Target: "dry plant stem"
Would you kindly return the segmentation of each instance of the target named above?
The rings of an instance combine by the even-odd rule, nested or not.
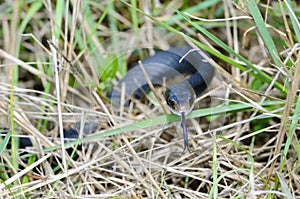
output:
[[[10,54],[1,49],[0,50],[0,57],[2,57],[9,60],[15,64],[19,65],[20,66],[24,69],[33,74],[41,78],[42,80],[40,81],[47,82],[44,80],[47,80],[53,83],[53,78],[47,75],[43,72],[33,67],[28,64],[17,58],[16,58]],[[75,89],[69,86],[68,85],[68,90],[73,93],[80,97],[82,99],[87,102],[89,102],[89,100],[87,97],[80,95],[80,93]]]
[[[63,81],[61,80],[62,76],[60,74],[59,76],[58,63],[57,57],[59,51],[56,49],[57,43],[58,45],[57,38],[55,32],[55,30],[59,30],[60,35],[63,35],[62,31],[57,27],[56,21],[52,11],[53,11],[50,0],[44,5],[48,6],[49,16],[52,18],[50,19],[51,35],[52,41],[54,45],[50,45],[50,49],[52,53],[52,70],[54,74],[55,87],[56,91],[57,108],[58,116],[58,123],[62,152],[61,150],[63,167],[64,172],[67,172],[66,153],[64,142],[63,123],[62,115],[61,94],[62,90],[61,90],[64,86],[62,85]]]
[[[12,1],[12,6],[13,12],[11,21],[10,25],[11,24],[9,31],[10,31],[10,38],[6,38],[9,39],[9,43],[7,47],[6,45],[8,52],[12,55],[16,55],[17,51],[17,47],[16,47],[18,42],[19,32],[18,26],[20,19],[20,8],[19,3],[18,1],[14,1],[13,3]],[[12,74],[13,68],[11,67],[12,68],[8,67],[6,72],[8,72],[7,74],[8,78],[13,78],[12,77]],[[11,79],[10,80],[7,82],[11,82]]]
[[[3,35],[3,49],[7,49],[11,48],[11,44],[12,46],[10,39],[11,41],[10,36],[12,35],[9,30],[9,25],[8,21],[2,21],[2,25]],[[12,67],[4,67],[3,73],[7,75],[1,80],[6,83],[11,82],[10,78],[11,78]],[[12,64],[8,61],[4,60],[3,61],[2,63],[5,65],[6,64],[10,65]]]
[[[74,38],[74,30],[75,32],[77,18],[74,13],[80,13],[80,11],[78,9],[78,3],[80,1],[75,1],[75,5],[73,11],[71,27],[72,27],[70,33],[70,38],[69,38],[68,37],[68,26],[69,28],[68,21],[69,23],[68,13],[69,9],[66,9],[65,14],[65,28],[64,35],[65,39],[64,52],[68,52],[67,56],[68,60],[70,60],[72,56],[72,50]],[[63,83],[64,81],[62,88],[61,101],[64,102],[67,95],[67,90],[70,74],[70,70],[71,64],[67,64],[66,67],[64,78]],[[69,4],[69,0],[67,0],[66,2],[66,6],[67,8]],[[68,40],[69,39],[69,43],[68,41],[67,43]]]
[[[260,102],[258,103],[261,107],[262,104],[265,100],[268,95],[273,87],[275,82],[276,82],[279,76],[280,72],[281,71],[278,71],[271,83],[268,87],[264,94],[263,95]],[[249,118],[249,119],[251,122],[253,118],[254,120],[255,115],[258,113],[259,109],[257,107],[256,110],[253,112]],[[242,131],[240,131],[232,140],[234,141],[238,139],[242,133]],[[249,126],[249,123],[248,123],[244,126],[243,130],[244,129],[248,126]],[[227,148],[227,150],[228,152],[230,148],[234,146],[232,145]],[[243,119],[238,120],[240,121]]]
[[[51,53],[48,49],[48,48],[45,47],[39,39],[38,41],[38,39],[34,34],[30,33],[26,33],[22,34],[22,37],[31,37],[38,45],[39,46],[43,49],[43,52],[44,50],[47,54],[51,55]]]
[[[194,19],[205,22],[221,22],[234,20],[245,19],[252,19],[252,17],[248,16],[241,16],[235,17],[231,17],[220,19],[209,19],[197,17],[193,15],[192,15],[189,13],[185,12],[185,14],[192,18],[193,19]]]
[[[2,58],[7,59],[15,64],[19,65],[20,66],[24,69],[37,76],[41,78],[45,78],[50,81],[53,81],[51,77],[48,76],[42,72],[33,67],[17,58],[16,58],[10,54],[1,49],[0,50],[0,57],[4,57]]]
[[[88,163],[76,168],[77,169],[71,169],[66,172],[67,173],[60,174],[53,176],[50,177],[43,181],[39,181],[34,185],[28,186],[30,187],[26,189],[22,192],[25,193],[30,193],[35,190],[37,190],[42,187],[47,186],[64,178],[68,177],[72,175],[77,174],[81,171],[83,171],[90,166],[94,164],[95,164],[101,160],[97,159],[89,162]],[[0,197],[2,193],[4,195],[5,193],[0,192]],[[14,195],[17,196],[21,194],[19,193],[17,194]],[[102,159],[103,159],[103,157],[99,158]],[[24,184],[24,186],[26,185],[28,184]],[[49,156],[44,156],[47,157]],[[6,194],[8,194],[7,192]]]
[[[68,82],[70,70],[70,66],[72,66],[72,64],[62,52],[61,53],[57,46],[55,45],[49,40],[48,42],[51,50],[55,50],[55,55],[60,54],[65,61],[67,62],[65,71],[65,75],[63,77],[63,73],[59,73],[59,84],[58,84],[60,88],[60,94],[59,92],[60,98],[60,102],[64,102],[67,94],[68,88]],[[63,61],[61,61],[63,60],[59,61],[60,65],[65,65]],[[58,65],[56,64],[52,65],[55,67],[58,67]],[[58,69],[57,70],[57,72],[60,72],[62,70]],[[62,106],[62,111],[64,110],[64,106]],[[56,82],[56,74],[55,76],[55,84]],[[56,70],[54,69],[53,69],[54,73]],[[53,55],[53,53],[50,54]],[[62,68],[61,66],[60,68]],[[57,89],[57,86],[56,87]],[[58,93],[57,94],[58,96]]]
[[[1,183],[0,186],[0,190],[1,190],[7,186],[9,185],[16,180],[20,178],[28,172],[32,170],[34,168],[48,159],[51,155],[50,153],[45,156],[44,156],[40,159],[27,167],[19,172],[19,173],[16,174],[12,177],[5,181],[5,183]]]
[[[278,132],[284,109],[281,91],[272,92],[277,78],[285,77],[290,87],[294,72],[289,72],[288,63],[295,65],[299,46],[290,35],[296,34],[292,26],[288,27],[291,22],[285,11],[287,0],[280,0],[276,6],[269,0],[258,4],[264,17],[269,32],[273,38],[289,47],[280,53],[286,60],[281,62],[282,67],[265,68],[266,57],[255,66],[273,77],[272,82],[256,91],[247,89],[248,83],[257,78],[248,75],[246,70],[241,76],[234,72],[228,75],[216,69],[217,89],[197,98],[198,101],[209,93],[230,108],[231,104],[248,105],[252,108],[226,114],[226,118],[215,125],[207,125],[211,131],[200,132],[200,126],[194,127],[199,133],[193,137],[192,154],[186,152],[181,156],[183,145],[180,146],[169,128],[171,124],[162,125],[159,129],[153,126],[125,133],[126,144],[120,131],[119,136],[95,137],[82,145],[82,150],[76,148],[76,161],[69,158],[66,152],[67,170],[64,174],[61,147],[49,153],[43,150],[43,147],[50,147],[54,144],[34,126],[37,120],[48,121],[47,132],[58,132],[58,114],[62,114],[64,127],[68,128],[82,115],[81,124],[85,123],[84,114],[99,119],[101,127],[100,134],[110,131],[110,120],[114,119],[118,123],[126,125],[133,122],[125,118],[136,120],[157,116],[162,108],[157,106],[153,109],[137,100],[128,107],[128,113],[120,117],[111,115],[110,107],[104,104],[105,100],[92,87],[87,85],[98,85],[99,81],[92,70],[97,67],[97,59],[93,59],[95,55],[106,55],[114,44],[109,41],[115,30],[138,28],[137,31],[119,33],[121,47],[126,41],[126,48],[133,46],[156,46],[166,50],[170,43],[177,42],[170,30],[175,26],[180,31],[193,35],[193,27],[174,12],[173,5],[180,10],[184,9],[200,17],[210,16],[212,20],[198,19],[205,29],[211,30],[216,37],[225,41],[233,50],[249,57],[248,52],[258,49],[257,45],[250,43],[253,48],[237,49],[234,45],[240,45],[243,38],[235,35],[235,23],[242,29],[253,25],[250,16],[233,17],[247,14],[247,1],[222,1],[203,10],[197,5],[209,2],[202,2],[196,5],[190,1],[181,5],[180,0],[163,1],[159,7],[152,6],[160,0],[125,1],[132,5],[136,2],[137,6],[130,7],[121,2],[108,0],[87,2],[93,7],[84,7],[83,1],[64,1],[64,10],[56,10],[58,5],[46,0],[26,26],[25,31],[31,31],[39,39],[51,34],[49,27],[55,27],[58,41],[50,39],[57,45],[57,58],[62,67],[59,76],[61,91],[61,101],[57,101],[56,94],[51,93],[55,85],[54,74],[46,74],[51,68],[52,51],[35,47],[38,42],[30,39],[22,40],[20,49],[18,29],[33,4],[24,3],[24,9],[14,0],[13,7],[17,9],[5,15],[0,15],[3,24],[2,55],[6,56],[3,51],[14,58],[4,58],[1,68],[5,73],[0,84],[0,112],[3,119],[7,118],[10,92],[18,99],[11,114],[17,126],[17,132],[29,134],[35,148],[23,151],[36,154],[39,160],[47,154],[48,158],[0,191],[0,198],[24,198],[29,194],[33,198],[45,197],[64,198],[111,198],[115,197],[126,198],[164,198],[151,180],[150,175],[167,198],[208,198],[212,186],[217,184],[218,198],[234,198],[238,197],[251,198],[267,197],[276,191],[264,189],[263,184],[272,188],[279,177],[279,186],[275,197],[299,198],[300,189],[295,158],[296,153],[294,145],[296,135],[294,135],[285,165],[279,163],[286,137],[280,146],[279,153],[274,156]],[[11,177],[19,172],[9,160],[12,153],[7,149],[2,155],[3,162]],[[253,136],[263,133],[277,133],[262,145],[248,144]],[[217,143],[217,181],[212,179],[212,141]],[[21,63],[19,79],[15,79],[18,86],[11,84],[11,67]],[[271,118],[263,129],[252,131],[261,120],[267,118]],[[215,10],[223,7],[223,19],[215,19]],[[290,110],[285,131],[289,132],[289,123],[294,110],[295,102]],[[266,182],[270,166],[275,161],[276,163],[268,184]],[[210,138],[209,132],[222,131],[222,137]],[[53,161],[57,161],[61,169],[55,174],[52,165]],[[71,105],[68,97],[73,95],[81,100]],[[17,162],[22,168],[28,168],[27,162],[22,159]],[[159,21],[171,29],[157,30]],[[36,71],[28,70],[23,63],[15,62],[18,58]],[[279,25],[273,20],[274,14],[285,14],[274,16],[282,21]],[[67,66],[63,56],[72,61],[73,65]],[[265,107],[263,101],[274,101],[271,106]],[[57,102],[66,110],[58,113]],[[247,68],[242,61],[232,58],[235,62]],[[26,182],[22,182],[22,178],[27,175],[31,178]],[[237,112],[244,115],[240,121],[236,116]],[[284,166],[284,173],[278,174],[280,166]],[[90,108],[74,105],[82,102]],[[285,40],[280,30],[287,30]],[[237,133],[238,124],[244,128]],[[150,17],[137,10],[143,9]],[[34,78],[23,80],[23,75]],[[241,131],[248,127],[251,133]],[[74,80],[67,82],[70,76],[74,76]],[[11,8],[8,4],[4,3],[2,7]],[[108,17],[113,17],[115,21],[108,21]],[[257,31],[252,31],[251,40]],[[121,63],[126,65],[126,56]],[[35,90],[46,88],[45,92]],[[132,14],[132,9],[136,9],[136,14]],[[154,21],[150,21],[154,11]],[[124,104],[124,91],[121,103]],[[236,147],[235,142],[243,148]],[[16,155],[23,152],[21,148]],[[234,67],[231,71],[240,70]],[[32,171],[35,177],[29,176]],[[106,48],[101,50],[101,44]],[[283,98],[287,101],[287,94]],[[226,53],[228,59],[231,55]],[[162,104],[164,99],[160,96]],[[79,134],[81,138],[82,127]],[[265,112],[262,107],[270,112]],[[209,41],[205,45],[210,46]],[[254,158],[252,162],[250,155]]]
[[[227,35],[229,46],[237,53],[239,53],[239,43],[237,31],[237,20],[232,20],[232,29],[233,33],[231,35],[231,27],[228,21],[226,21],[226,29],[229,34]],[[235,67],[231,66],[232,75],[240,82],[244,82],[241,79],[240,73],[240,69]],[[232,9],[232,4],[228,2],[229,3],[227,3],[233,17],[236,17],[234,9]],[[243,113],[239,112],[238,112],[236,117],[238,121],[242,120]],[[236,127],[237,131],[241,131],[242,127],[243,126],[238,126]],[[227,8],[226,3],[226,1],[224,1],[224,7]],[[238,59],[233,57],[231,58],[237,61],[238,61]],[[226,17],[226,13],[225,11],[225,15]],[[231,54],[230,56],[232,56]],[[231,38],[232,37],[234,38]],[[230,43],[231,42],[233,43]]]
[[[268,170],[268,165],[269,167],[270,163],[275,161],[279,156],[279,155],[274,157],[268,162],[269,163],[265,166],[258,172],[257,173],[253,178],[253,179],[257,179],[260,175],[267,170]],[[239,194],[242,193],[244,188],[248,186],[250,182],[248,182],[243,185],[241,187],[232,197],[233,198]]]
[[[51,147],[55,145],[50,141],[41,133],[31,124],[29,120],[23,112],[24,111],[18,112],[15,107],[15,109],[13,112],[13,117],[15,122],[23,129],[29,134],[33,135],[35,137],[39,138],[46,147]],[[0,102],[0,111],[7,115],[8,115],[7,110],[8,104],[4,103],[5,102]]]
[[[41,187],[50,185],[55,182],[68,177],[72,175],[80,173],[93,165],[97,165],[96,164],[113,155],[116,160],[120,159],[119,157],[114,154],[117,153],[124,149],[124,146],[121,147],[112,152],[104,145],[102,147],[106,149],[109,152],[103,156],[99,157],[101,158],[94,159],[83,165],[74,169],[68,169],[67,173],[55,175],[42,181],[35,181],[34,183],[30,183],[30,182],[23,185],[24,190],[23,193],[31,193],[32,191],[40,189]],[[128,165],[120,161],[119,163],[125,168],[129,171],[131,171]],[[8,194],[8,191],[4,192],[0,192],[0,197]],[[133,175],[137,178],[139,178],[138,177],[134,171]],[[14,188],[13,186],[12,190],[19,190],[19,188],[15,189]],[[144,184],[147,184],[143,180]],[[19,194],[14,195],[17,196],[21,194]]]
[[[231,21],[227,20],[225,22],[225,26],[226,34],[228,45],[229,46],[232,48],[233,46],[232,36],[230,28],[231,27],[230,22]],[[226,19],[229,18],[229,12],[228,8],[230,5],[230,3],[227,4],[225,0],[223,5],[224,9],[224,15]],[[236,21],[235,19],[234,21]]]
[[[169,113],[168,108],[164,105],[166,104],[162,103],[157,92],[156,91],[147,73],[141,61],[138,62],[141,68],[141,70],[142,70],[148,84],[151,90],[154,94],[159,103],[163,109],[164,113],[167,114]]]
[[[264,19],[265,24],[267,24],[268,14],[270,2],[270,0],[267,0],[266,8],[264,16],[265,16],[265,21]]]
[[[164,199],[168,199],[168,198],[157,184],[155,180],[153,178],[151,174],[145,166],[134,150],[131,145],[127,139],[123,134],[122,137],[122,138],[132,154],[135,160],[139,163],[143,170],[146,174],[152,183],[159,192]]]
[[[53,58],[53,69],[55,77],[55,83],[57,102],[58,119],[60,138],[61,138],[62,156],[63,167],[65,172],[67,171],[66,154],[66,152],[64,144],[64,140],[63,125],[62,113],[61,98],[61,83],[60,81],[58,69],[56,55],[57,55],[56,50],[53,46],[50,46],[52,52]]]
[[[285,106],[282,119],[281,120],[280,128],[279,130],[278,137],[275,150],[273,154],[274,157],[278,156],[281,149],[284,138],[284,137],[287,133],[287,127],[290,122],[289,117],[291,113],[291,109],[293,104],[293,101],[296,95],[299,88],[300,76],[300,51],[297,56],[298,57],[297,64],[295,67],[295,73],[291,83],[291,86],[285,102]],[[272,175],[276,162],[275,160],[271,165],[269,171],[267,181],[268,183],[272,176]]]
[[[99,96],[94,90],[93,92],[92,92],[95,98],[102,108],[110,120],[115,127],[116,125],[116,123],[114,119],[109,111],[105,105],[102,100]]]
[[[233,76],[229,73],[220,65],[203,53],[200,52],[200,53],[211,65],[215,67],[215,68],[219,73],[219,74],[231,83],[238,88],[240,88],[244,91],[249,91],[250,89],[245,84],[238,80]],[[201,34],[198,34],[198,36],[201,42],[205,43],[204,44],[217,51]],[[256,101],[260,101],[260,97],[257,95],[252,93],[252,94],[247,93],[249,92],[244,92],[245,95],[250,98]],[[195,46],[194,44],[193,46]]]
[[[294,41],[292,36],[291,31],[289,27],[288,20],[287,22],[286,14],[283,7],[282,2],[281,0],[278,0],[282,14],[283,20],[286,30],[285,32],[286,32],[288,36],[289,42],[286,43],[290,46],[288,47],[291,48],[294,46]]]
[[[247,38],[247,34],[252,31],[255,30],[256,27],[252,27],[248,28],[248,29],[244,31],[243,35],[242,44],[242,48],[245,49],[245,46],[249,45],[248,44]]]

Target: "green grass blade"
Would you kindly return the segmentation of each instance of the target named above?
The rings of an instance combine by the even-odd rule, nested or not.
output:
[[[9,142],[10,136],[11,138],[11,133],[9,133],[11,132],[7,133],[5,137],[2,141],[0,145],[0,156],[3,152],[4,151],[5,151],[7,146]],[[0,129],[0,134],[2,132]]]
[[[300,39],[300,26],[299,21],[296,15],[292,9],[292,2],[289,0],[284,0],[284,2],[285,2],[288,9],[288,12],[293,26],[295,34],[296,34],[297,40],[299,43]]]
[[[258,75],[259,76],[255,75],[253,76],[258,77],[265,82],[270,83],[272,82],[273,78],[269,76],[265,73],[257,68],[250,62],[246,59],[240,55],[238,54],[228,46],[205,29],[201,27],[196,23],[192,22],[184,13],[177,10],[176,11],[177,13],[181,15],[185,20],[196,28],[201,32],[210,38],[222,47],[228,52],[236,57],[242,61],[249,67],[255,71]],[[174,33],[175,33],[180,36],[183,37],[182,33],[174,28],[160,21],[137,8],[135,8],[124,0],[120,1],[129,7],[136,9],[139,12],[148,17],[154,21],[159,25]],[[184,37],[190,40],[196,44],[202,49],[206,51],[223,60],[229,61],[229,59],[224,57],[227,57],[225,56],[220,53],[209,48],[203,44],[192,38],[186,35]],[[284,86],[278,82],[275,82],[274,86],[284,93],[288,93],[288,89]],[[232,60],[231,59],[228,63],[233,65],[234,66],[239,68],[245,72],[246,68],[237,63]],[[255,74],[253,73],[248,73],[251,74]]]
[[[285,161],[287,158],[291,143],[292,143],[293,137],[295,137],[294,140],[293,144],[296,150],[298,157],[298,162],[300,159],[300,147],[299,142],[298,142],[295,140],[297,136],[296,134],[296,130],[300,117],[300,93],[298,96],[296,107],[294,113],[292,117],[292,120],[287,138],[284,149],[283,154],[282,161],[280,169],[280,173],[282,173],[284,168],[285,162]]]
[[[133,26],[134,31],[137,31],[138,29],[138,18],[137,11],[138,10],[134,9],[135,8],[137,8],[137,1],[135,0],[131,0],[131,4],[133,7],[135,7],[131,9],[131,15]]]
[[[56,25],[54,27],[54,31],[55,39],[59,39],[60,37],[60,31],[62,28],[61,29],[63,17],[65,10],[65,1],[57,1],[56,4],[55,15],[55,19]]]
[[[180,117],[173,114],[164,115],[153,118],[140,121],[136,122],[135,123],[114,129],[110,129],[100,133],[90,135],[81,139],[81,143],[92,142],[99,139],[103,137],[111,136],[139,129],[144,128],[161,125],[173,122],[177,122],[180,121]],[[233,112],[240,111],[245,111],[255,109],[251,104],[244,103],[246,104],[235,104],[227,106],[215,108],[214,107],[197,110],[190,113],[187,117],[187,119],[196,118],[202,117]],[[283,106],[283,103],[278,101],[267,101],[262,104],[263,107],[274,106],[278,105]],[[77,139],[76,141],[72,141],[65,143],[65,147],[73,146],[78,143]],[[59,144],[55,146],[50,148],[45,149],[45,151],[50,151],[62,148]]]
[[[264,41],[264,43],[266,46],[275,64],[279,67],[281,67],[281,65],[279,61],[278,60],[279,56],[278,56],[279,54],[277,50],[273,40],[266,26],[262,16],[257,5],[255,0],[250,0],[248,1],[249,5],[249,10],[252,16],[261,36]]]
[[[213,180],[213,185],[209,194],[209,199],[212,198],[218,198],[218,182],[219,184],[218,177],[218,171],[217,154],[217,144],[215,139],[213,142],[213,149],[212,162],[213,178],[212,176]]]
[[[91,41],[92,38],[95,34],[96,33],[99,26],[100,25],[101,25],[103,21],[107,16],[109,12],[112,8],[113,4],[115,0],[110,0],[106,7],[101,7],[101,5],[99,2],[89,1],[84,2],[85,11],[84,14],[85,18],[89,25],[92,29],[90,34],[88,36],[87,43],[90,45],[94,44]],[[102,13],[97,22],[98,23],[94,23],[92,12],[90,9],[91,7],[93,8],[97,8],[103,11],[102,12]],[[92,46],[91,49],[92,49],[96,48]]]
[[[268,75],[255,66],[241,55],[235,52],[235,51],[222,41],[208,31],[204,28],[200,26],[196,23],[194,22],[183,13],[178,10],[175,11],[186,17],[184,19],[198,30],[209,38],[221,47],[226,51],[236,57],[243,62],[250,68],[256,72],[259,75],[262,80],[268,83],[271,83],[273,79],[273,78]],[[285,93],[287,93],[287,88],[278,82],[275,82],[274,86]]]

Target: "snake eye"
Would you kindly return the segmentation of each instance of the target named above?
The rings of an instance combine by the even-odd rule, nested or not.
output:
[[[176,111],[178,103],[178,101],[177,96],[175,94],[171,89],[167,88],[167,90],[165,92],[165,99],[168,106],[172,112]]]
[[[165,98],[168,106],[172,109],[174,109],[176,107],[177,101],[176,101],[177,99],[173,92],[169,89],[167,89],[165,94]]]
[[[167,98],[167,103],[170,107],[174,108],[176,104],[176,100],[170,96]]]

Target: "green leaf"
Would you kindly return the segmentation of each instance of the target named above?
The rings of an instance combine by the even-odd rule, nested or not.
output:
[[[99,78],[103,82],[105,82],[110,79],[115,77],[116,73],[118,69],[118,59],[116,55],[117,54],[109,54],[104,60],[104,69]]]
[[[251,88],[253,90],[260,91],[262,87],[264,82],[260,79],[255,79],[252,81]]]
[[[4,139],[5,140],[0,140],[3,142],[0,142],[0,156],[6,148],[7,145],[11,136],[11,133],[7,133]],[[2,132],[1,129],[0,132]]]

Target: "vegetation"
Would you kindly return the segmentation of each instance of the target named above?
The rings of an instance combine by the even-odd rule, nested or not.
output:
[[[2,136],[0,142],[0,198],[300,198],[300,160],[299,127],[300,105],[299,91],[300,73],[300,22],[300,7],[297,1],[222,1],[218,0],[192,1],[148,1],[144,0],[62,1],[22,0],[14,1],[7,0],[0,3],[0,93],[0,129]],[[116,111],[111,104],[108,97],[114,86],[130,67],[160,49],[165,49],[185,43],[206,51],[213,57],[207,60],[216,68],[216,76],[207,92],[201,96],[195,109],[188,117],[190,152],[183,152],[183,137],[178,122],[181,118],[171,114],[158,103],[152,92],[144,99],[132,99],[132,103]],[[60,142],[63,132],[77,127],[81,138],[68,142]],[[29,137],[34,145],[25,149],[20,146],[19,137]],[[84,136],[84,126],[91,126],[95,124],[98,130]],[[157,88],[157,96],[162,96],[163,88]]]

